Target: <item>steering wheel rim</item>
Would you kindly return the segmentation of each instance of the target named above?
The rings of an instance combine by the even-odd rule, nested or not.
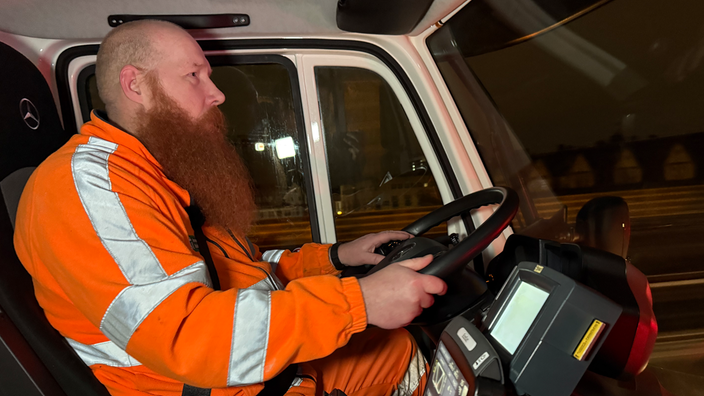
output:
[[[454,217],[484,206],[495,204],[499,205],[492,215],[471,233],[461,242],[418,272],[424,274],[433,275],[445,279],[460,270],[486,248],[509,224],[517,212],[519,205],[519,198],[514,190],[504,187],[493,187],[472,193],[447,204],[420,218],[404,228],[403,230],[415,236],[419,236],[441,223],[449,220]],[[367,274],[379,271],[391,263],[391,260],[384,260],[378,264]]]

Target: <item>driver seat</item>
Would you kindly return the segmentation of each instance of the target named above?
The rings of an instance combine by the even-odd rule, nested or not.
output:
[[[9,46],[0,43],[0,86],[5,87],[0,94],[0,363],[3,373],[0,377],[0,393],[23,395],[70,395],[109,396],[108,392],[62,336],[50,325],[35,297],[31,278],[18,259],[14,249],[13,238],[16,210],[24,186],[35,167],[67,141],[70,137],[63,129],[49,88],[44,78],[29,60]]]

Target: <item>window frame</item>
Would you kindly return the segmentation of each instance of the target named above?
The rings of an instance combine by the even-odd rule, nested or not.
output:
[[[96,67],[94,63],[87,66],[81,70],[78,74],[76,83],[76,87],[79,107],[81,116],[84,123],[90,120],[90,111],[88,104],[88,98],[86,88],[88,84],[88,80],[91,76],[95,75],[95,71]]]
[[[416,138],[425,156],[444,203],[453,200],[452,191],[443,168],[432,147],[432,143],[428,136],[428,132],[419,115],[413,106],[411,99],[405,90],[401,82],[390,69],[376,58],[370,55],[351,51],[338,51],[333,54],[322,52],[309,52],[300,55],[301,68],[304,74],[305,84],[308,89],[306,93],[308,105],[308,114],[313,131],[311,137],[310,146],[313,152],[310,156],[316,159],[313,166],[317,167],[319,178],[317,184],[321,204],[318,209],[323,233],[327,242],[337,242],[337,237],[334,212],[334,204],[332,195],[326,145],[319,103],[319,94],[318,81],[316,77],[316,69],[320,67],[338,67],[362,69],[375,74],[384,79],[398,99],[407,116]],[[448,232],[461,232],[456,223],[452,221]]]

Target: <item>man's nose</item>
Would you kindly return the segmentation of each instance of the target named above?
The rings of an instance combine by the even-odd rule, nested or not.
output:
[[[225,96],[222,91],[219,90],[215,84],[211,81],[210,80],[210,85],[211,85],[210,89],[210,94],[209,96],[211,103],[212,106],[218,106],[223,103],[224,103],[225,99]]]

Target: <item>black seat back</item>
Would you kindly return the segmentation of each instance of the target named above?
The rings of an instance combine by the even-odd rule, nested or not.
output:
[[[24,372],[34,384],[34,389],[21,388],[27,383],[0,375],[1,394],[40,394],[95,395],[108,396],[107,390],[97,379],[60,334],[50,325],[35,298],[31,278],[17,258],[13,245],[14,217],[21,192],[32,170],[49,155],[67,141],[69,137],[62,127],[50,90],[43,76],[27,58],[7,45],[0,43],[0,100],[0,202],[0,312],[2,316],[0,322],[0,347],[5,356],[14,355],[14,364],[23,366],[13,372]],[[12,328],[20,331],[22,337],[5,338]],[[17,351],[34,351],[19,357]],[[53,378],[41,378],[47,371]]]

